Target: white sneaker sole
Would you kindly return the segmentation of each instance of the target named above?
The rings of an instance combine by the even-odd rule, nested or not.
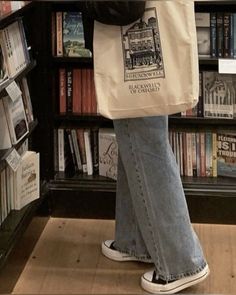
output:
[[[117,251],[110,249],[103,241],[102,246],[102,254],[106,257],[112,260],[121,262],[130,261],[134,261],[148,263],[153,263],[149,260],[141,260],[135,257],[136,256],[131,256],[128,254]]]
[[[157,294],[174,294],[182,290],[197,284],[206,279],[210,272],[210,271],[207,265],[202,271],[196,274],[189,277],[186,277],[176,281],[175,282],[164,285],[158,285],[149,281],[143,276],[141,278],[141,285],[143,289],[150,293]]]

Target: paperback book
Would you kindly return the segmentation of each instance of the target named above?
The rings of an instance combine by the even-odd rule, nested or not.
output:
[[[102,129],[99,129],[99,175],[111,178],[115,180],[117,180],[117,174],[118,154],[118,147],[115,134],[113,130],[104,128],[104,129],[100,128]]]
[[[3,99],[4,106],[9,129],[11,138],[12,144],[17,144],[29,131],[25,110],[22,98],[22,96],[20,96],[16,99],[13,101],[9,96],[5,96]]]
[[[80,12],[63,12],[63,46],[64,56],[73,57],[91,57],[91,51],[85,48],[84,32],[83,28],[82,17],[82,13]]]
[[[226,132],[219,132],[217,135],[217,141],[218,145],[217,154],[217,170],[218,176],[236,177],[236,133],[234,132],[224,131]]]

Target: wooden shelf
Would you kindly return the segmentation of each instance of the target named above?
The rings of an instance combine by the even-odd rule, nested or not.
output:
[[[49,188],[51,190],[55,190],[59,191],[63,190],[68,191],[78,190],[85,191],[94,191],[115,192],[116,188],[116,183],[114,180],[104,177],[96,175],[97,176],[90,176],[79,174],[77,174],[72,177],[70,177],[64,173],[60,172],[55,175],[55,180],[50,181]],[[232,196],[236,197],[236,183],[235,178],[221,177],[214,178],[200,177],[182,177],[183,184],[186,195],[191,195],[208,196],[215,197],[213,196],[224,197]]]
[[[219,119],[213,118],[193,117],[186,117],[174,116],[170,116],[169,119],[169,123],[170,127],[179,127],[181,124],[181,126],[190,127],[194,127],[198,128],[199,126],[206,127],[204,126],[219,127],[217,126],[227,127],[227,128],[231,126],[235,128],[236,124],[236,119]]]
[[[85,57],[53,57],[52,60],[54,64],[58,65],[63,66],[63,65],[74,64],[84,65],[88,67],[91,66],[93,66],[93,58],[91,57],[83,58]]]

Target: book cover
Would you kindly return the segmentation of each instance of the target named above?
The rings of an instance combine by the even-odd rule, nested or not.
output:
[[[19,142],[29,131],[25,110],[22,98],[22,96],[20,96],[16,99],[13,101],[9,96],[5,96],[3,99],[4,109],[5,107],[6,116],[10,133],[12,144],[15,144]]]
[[[39,198],[40,194],[40,190],[39,179],[40,179],[39,172],[39,153],[31,151],[27,151],[22,157],[20,164],[15,174],[15,209],[18,210],[22,209],[26,205],[35,200]]]
[[[99,175],[111,178],[115,180],[117,180],[117,175],[118,155],[118,145],[116,139],[115,132],[111,129],[106,129],[101,128],[100,130],[99,128]]]
[[[236,134],[233,130],[232,132],[226,131],[222,131],[217,133],[217,170],[218,176],[236,177]]]
[[[196,26],[197,34],[198,52],[199,56],[206,57],[210,57],[211,53],[211,47],[210,42],[211,38],[210,23],[210,13],[206,12],[200,13],[201,12],[196,12],[195,14]]]
[[[203,71],[203,93],[204,113],[204,117],[231,119],[233,118],[234,110],[234,104],[236,93],[235,84],[234,86],[232,75],[220,74],[218,72],[208,71]]]
[[[63,48],[64,54],[65,56],[74,57],[91,57],[91,51],[85,48],[84,32],[82,18],[82,13],[80,12],[63,12]]]

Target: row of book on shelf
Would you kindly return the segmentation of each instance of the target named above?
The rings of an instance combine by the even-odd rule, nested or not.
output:
[[[7,1],[0,1],[0,16],[4,16],[12,12],[20,9],[29,3],[31,1],[11,1],[5,0]]]
[[[9,166],[7,166],[0,171],[0,226],[10,213],[14,210],[21,210],[25,206],[31,202],[39,198],[40,194],[40,181],[39,154],[33,151],[29,151],[28,141],[26,140],[17,151],[21,158],[16,170],[15,171]]]
[[[18,74],[29,64],[30,60],[29,52],[22,20],[20,19],[15,21],[7,26],[0,30],[0,85],[8,79],[13,78]]]
[[[234,119],[236,116],[236,76],[232,74],[220,74],[215,71],[200,71],[199,76],[199,101],[197,105],[192,109],[186,111],[181,114],[183,116],[201,117],[223,119]]]
[[[217,57],[232,58],[236,57],[236,13],[228,12],[196,12],[195,14],[198,43],[198,50],[199,56],[208,57]],[[85,48],[84,30],[83,29],[82,13],[78,11],[71,12],[67,11],[57,11],[52,13],[52,55],[60,57],[66,56],[71,57],[91,57],[91,52]]]
[[[200,71],[199,76],[199,102],[194,108],[182,113],[181,116],[201,117],[223,119],[232,119],[236,117],[236,76],[232,74],[220,74],[215,71]],[[93,69],[89,68],[66,68],[60,68],[58,77],[59,81],[59,114],[75,114],[79,115],[88,114],[92,114],[97,115],[98,113],[96,99],[94,80],[93,73]]]
[[[169,141],[177,162],[181,176],[215,177],[219,176],[236,177],[236,132],[227,130],[227,131],[219,130],[215,132],[209,131],[179,131],[169,130]],[[54,138],[55,142],[55,171],[68,172],[72,171],[92,175],[100,174],[98,175],[109,177],[116,180],[117,176],[118,147],[115,135],[114,130],[110,128],[90,128],[66,129],[60,128],[55,130]]]
[[[79,114],[77,115],[86,114],[97,114],[97,104],[96,100],[94,80],[93,73],[93,69],[89,68],[59,68],[59,113],[62,114]]]
[[[225,11],[225,12],[220,11],[218,12],[199,12],[195,13],[196,19],[196,24],[198,43],[198,52],[200,57],[208,57],[231,58],[236,58],[236,12]]]

